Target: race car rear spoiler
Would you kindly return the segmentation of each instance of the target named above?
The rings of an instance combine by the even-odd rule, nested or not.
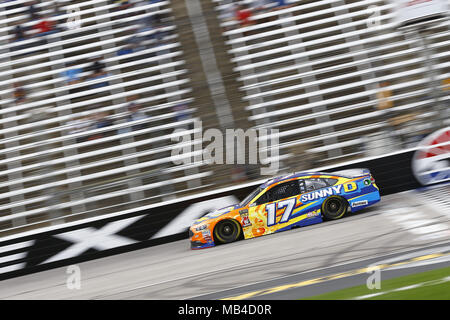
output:
[[[331,173],[334,174],[350,178],[355,178],[363,176],[370,175],[370,170],[366,168],[353,168],[355,169],[350,169],[334,172]]]

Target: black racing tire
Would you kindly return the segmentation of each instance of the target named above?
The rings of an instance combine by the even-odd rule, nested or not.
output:
[[[347,211],[348,207],[348,203],[347,202],[344,198],[337,196],[330,196],[323,202],[321,210],[322,210],[322,214],[325,220],[335,220],[339,219],[344,216]]]
[[[242,230],[241,226],[239,222],[233,219],[225,219],[219,222],[218,222],[213,231],[214,240],[216,244],[221,244],[230,243],[240,239],[241,238]]]

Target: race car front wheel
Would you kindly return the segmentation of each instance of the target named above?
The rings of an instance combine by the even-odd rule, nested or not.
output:
[[[348,204],[347,204],[346,200],[338,196],[331,196],[324,201],[322,205],[322,213],[325,219],[328,220],[335,220],[341,218],[347,211]]]
[[[241,227],[238,221],[230,219],[226,219],[221,221],[215,226],[214,231],[214,240],[218,243],[229,243],[235,241],[239,239],[241,234]]]

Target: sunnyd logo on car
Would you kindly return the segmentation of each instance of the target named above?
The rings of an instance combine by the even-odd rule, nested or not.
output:
[[[341,192],[342,185],[338,185],[338,186],[329,187],[325,189],[320,190],[305,194],[301,196],[301,202],[304,203],[321,198],[335,194],[340,194]]]
[[[415,153],[412,160],[412,167],[414,175],[419,182],[423,185],[427,185],[440,182],[448,181],[450,178],[450,127],[447,127],[433,133],[428,136],[418,145],[419,149]]]
[[[343,192],[347,193],[352,192],[357,190],[357,186],[355,182],[352,182],[341,185],[339,185],[326,188],[308,193],[302,195],[300,199],[301,202],[304,203],[315,200],[327,197],[328,196],[341,194]]]

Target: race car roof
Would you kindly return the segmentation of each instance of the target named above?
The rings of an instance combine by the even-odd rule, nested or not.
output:
[[[290,174],[276,177],[268,180],[260,187],[265,188],[281,181],[287,180],[289,179],[298,178],[304,176],[319,176],[323,175],[332,176],[342,176],[336,174],[324,172],[296,172]]]
[[[314,171],[297,172],[285,175],[272,178],[267,181],[260,187],[265,188],[281,181],[282,181],[294,178],[298,178],[304,176],[320,176],[324,175],[329,176],[334,176],[346,178],[351,178],[365,175],[370,173],[369,169],[354,168],[356,169],[351,169],[334,172],[312,172]]]

